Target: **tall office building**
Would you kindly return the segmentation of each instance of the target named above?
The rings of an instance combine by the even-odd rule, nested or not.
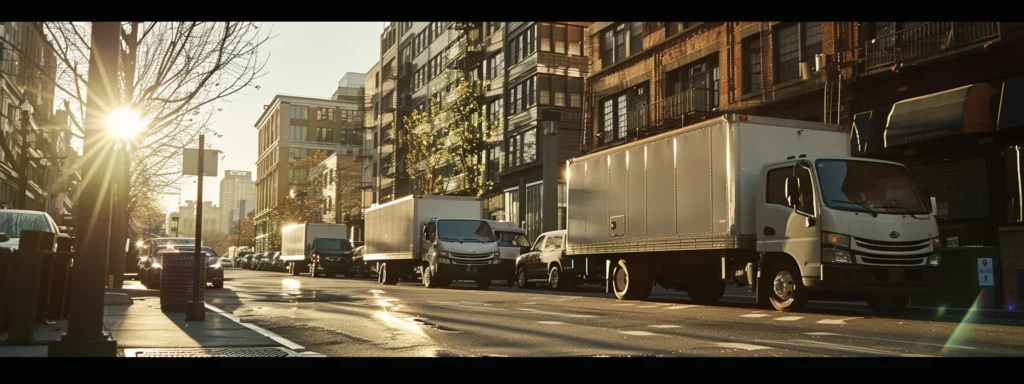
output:
[[[224,228],[227,233],[231,233],[232,229],[236,220],[242,218],[254,209],[255,195],[255,183],[252,178],[252,174],[250,171],[226,170],[220,184],[220,197],[219,204],[221,208],[221,218]]]

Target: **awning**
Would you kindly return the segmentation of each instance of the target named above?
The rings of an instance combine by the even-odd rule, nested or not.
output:
[[[900,101],[893,105],[885,131],[885,147],[889,147],[924,141],[938,138],[966,134],[990,132],[994,131],[992,100],[998,93],[995,89],[987,84],[982,83],[962,87],[941,92]]]
[[[1024,77],[1004,81],[1000,102],[997,126],[998,129],[1018,128],[1024,126]]]

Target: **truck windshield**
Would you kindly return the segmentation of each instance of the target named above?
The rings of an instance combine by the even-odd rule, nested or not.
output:
[[[911,174],[905,167],[894,164],[852,160],[823,159],[816,162],[817,173],[824,202],[829,208],[847,210],[863,211],[867,209],[880,214],[927,214],[928,210],[914,184]]]
[[[529,241],[526,236],[520,233],[499,231],[497,235],[499,246],[508,247],[528,247],[531,245]]]
[[[478,220],[440,220],[438,223],[438,236],[441,240],[456,241],[494,242],[495,238],[490,226],[486,221]]]
[[[332,238],[321,238],[316,240],[314,247],[318,250],[329,251],[352,251],[352,246],[348,239]]]

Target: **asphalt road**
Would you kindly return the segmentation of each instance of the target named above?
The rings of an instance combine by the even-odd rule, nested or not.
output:
[[[619,301],[596,285],[578,288],[568,292],[553,292],[542,286],[528,290],[496,285],[487,290],[478,290],[470,283],[455,283],[451,288],[427,289],[409,281],[386,287],[371,279],[293,277],[282,273],[229,269],[224,290],[207,290],[207,302],[315,351],[329,356],[704,356],[732,357],[783,356],[919,357],[924,356],[1024,356],[1024,325],[1023,321],[904,315],[897,318],[878,318],[857,305],[842,310],[815,303],[803,313],[782,313],[756,307],[744,289],[731,289],[720,305],[706,306],[690,304],[685,294],[659,290],[647,302]]]

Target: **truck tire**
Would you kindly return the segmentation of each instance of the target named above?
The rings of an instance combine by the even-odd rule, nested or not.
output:
[[[550,270],[548,276],[549,286],[553,289],[559,291],[563,291],[567,289],[568,285],[568,281],[562,274],[560,269],[557,265],[553,265]]]
[[[476,285],[479,289],[484,289],[484,290],[488,289],[491,285],[491,280],[489,279],[480,279],[482,280],[477,280],[475,281]]]
[[[434,278],[431,266],[424,266],[422,274],[422,281],[425,288],[431,289],[436,288],[440,286],[442,282]]]
[[[715,276],[708,276],[694,283],[687,292],[688,296],[695,302],[701,304],[712,304],[716,303],[724,296],[726,285],[722,280],[715,278]]]
[[[299,269],[298,264],[297,262],[290,262],[289,265],[289,272],[291,276],[298,276],[300,273]]]
[[[529,281],[526,268],[521,266],[517,272],[517,284],[519,288],[524,289],[530,288],[534,285]]]
[[[877,314],[884,316],[896,316],[903,308],[907,306],[909,300],[909,296],[901,295],[885,295],[883,296],[871,297],[866,300],[869,307]]]
[[[390,269],[387,263],[382,263],[380,269],[380,280],[383,285],[396,285],[398,281],[397,272],[393,267],[393,265]]]
[[[650,271],[650,267],[645,263],[635,261],[627,264],[626,260],[620,259],[613,273],[611,284],[617,298],[623,300],[644,300],[649,296],[653,287],[653,277]]]
[[[806,287],[802,283],[802,277],[797,267],[794,262],[786,260],[775,263],[769,276],[769,299],[772,305],[776,310],[785,312],[792,311],[798,311],[804,308],[807,304],[809,300],[809,293]]]

